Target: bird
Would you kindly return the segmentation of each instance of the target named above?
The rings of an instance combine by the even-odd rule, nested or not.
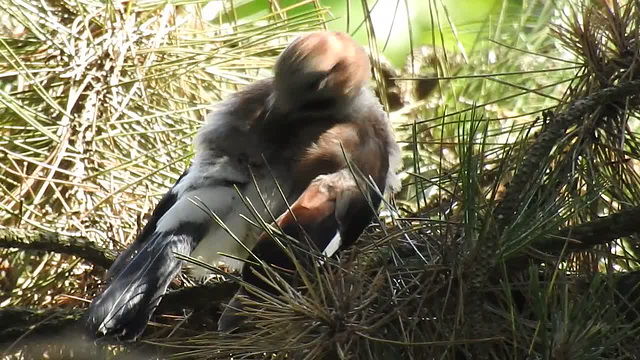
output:
[[[120,341],[134,341],[139,338],[170,283],[182,269],[183,263],[174,253],[188,255],[210,264],[223,264],[232,270],[240,271],[245,280],[263,286],[243,260],[251,256],[263,256],[267,263],[288,265],[277,245],[264,231],[246,220],[254,212],[261,218],[274,220],[286,233],[299,238],[301,228],[321,250],[337,240],[340,248],[349,247],[372,220],[384,194],[398,192],[400,182],[397,173],[402,161],[400,150],[383,107],[367,84],[371,78],[371,65],[367,52],[346,33],[332,31],[319,31],[301,35],[291,42],[277,58],[272,77],[253,82],[218,104],[194,138],[195,154],[190,165],[158,203],[147,223],[131,245],[121,253],[107,273],[105,290],[93,299],[82,320],[90,336],[115,338]],[[229,305],[218,323],[219,330],[227,330],[239,321]],[[202,278],[209,273],[201,267],[188,267],[189,275]],[[368,179],[372,179],[377,190],[360,187]],[[245,293],[242,289],[234,298],[236,302]],[[245,202],[251,203],[255,209],[250,211]]]

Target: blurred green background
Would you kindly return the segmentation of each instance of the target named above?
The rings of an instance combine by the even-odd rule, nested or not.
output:
[[[369,8],[378,48],[395,67],[402,66],[411,46],[428,44],[460,51],[463,46],[465,54],[471,51],[479,36],[501,17],[513,13],[510,9],[522,8],[522,0],[376,0],[320,0],[316,1],[282,0],[278,2],[281,9],[291,9],[286,11],[288,16],[300,15],[319,6],[330,9],[330,13],[333,18],[327,25],[328,29],[347,32],[362,44],[367,44],[367,30],[364,24],[365,15],[364,4]],[[250,0],[238,5],[235,10],[236,18],[246,21],[256,20],[269,15],[273,3],[267,0]],[[437,29],[432,28],[438,24],[442,25],[442,38]]]

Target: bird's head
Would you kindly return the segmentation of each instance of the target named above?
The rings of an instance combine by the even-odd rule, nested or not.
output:
[[[282,112],[311,113],[323,113],[338,110],[359,94],[363,87],[370,78],[370,64],[368,56],[364,49],[349,36],[339,32],[315,32],[297,38],[284,50],[277,60],[274,69],[274,107]]]

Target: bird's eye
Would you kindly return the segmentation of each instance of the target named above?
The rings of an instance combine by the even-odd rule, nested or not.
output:
[[[330,72],[323,72],[315,75],[315,77],[309,82],[307,86],[307,90],[312,91],[317,91],[325,87],[328,80],[328,75],[329,77]]]

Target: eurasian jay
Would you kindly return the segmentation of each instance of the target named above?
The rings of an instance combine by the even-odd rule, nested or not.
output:
[[[148,222],[134,242],[117,258],[107,274],[109,286],[92,301],[84,320],[89,333],[125,340],[135,339],[142,333],[155,308],[172,280],[180,271],[183,261],[175,257],[174,252],[189,255],[211,264],[223,263],[232,269],[243,270],[244,279],[264,288],[243,261],[221,255],[228,254],[240,259],[249,256],[244,248],[203,209],[213,212],[245,246],[267,263],[289,265],[278,245],[240,215],[252,216],[236,189],[248,200],[263,219],[271,219],[270,214],[278,215],[277,223],[286,233],[298,238],[302,228],[321,251],[333,240],[345,247],[355,241],[372,219],[381,201],[380,193],[397,191],[399,186],[396,171],[401,164],[401,154],[382,106],[367,85],[370,78],[370,63],[365,50],[346,34],[335,32],[317,32],[296,38],[279,57],[274,68],[274,77],[255,82],[219,104],[195,138],[196,154],[191,165],[159,202]],[[237,323],[232,313],[226,311],[219,324],[220,329],[227,330]],[[203,268],[193,267],[191,274],[200,277],[208,275]],[[365,185],[371,181],[378,189]]]

